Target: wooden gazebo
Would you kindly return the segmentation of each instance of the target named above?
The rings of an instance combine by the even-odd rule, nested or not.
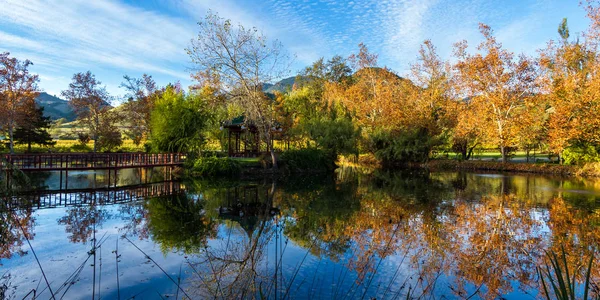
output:
[[[228,149],[228,153],[229,157],[255,157],[260,155],[260,139],[257,127],[252,124],[246,124],[244,116],[239,116],[239,117],[226,121],[222,123],[222,128],[227,129]]]

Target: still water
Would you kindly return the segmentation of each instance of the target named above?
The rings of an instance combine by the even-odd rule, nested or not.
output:
[[[600,182],[525,175],[463,173],[391,172],[360,173],[351,169],[340,169],[330,177],[314,175],[240,180],[219,179],[184,181],[165,181],[160,170],[120,170],[117,175],[100,172],[69,173],[69,191],[62,190],[58,173],[37,174],[31,182],[45,190],[24,194],[6,203],[0,211],[0,298],[50,299],[53,293],[57,299],[150,299],[261,298],[282,299],[331,298],[348,299],[442,298],[526,299],[541,297],[537,267],[543,265],[546,251],[560,252],[564,246],[569,265],[575,270],[594,254],[599,258],[600,228]],[[593,267],[591,276],[594,293],[600,280],[600,267]]]

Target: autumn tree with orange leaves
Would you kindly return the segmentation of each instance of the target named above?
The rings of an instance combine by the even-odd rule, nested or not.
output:
[[[585,148],[589,145],[600,144],[600,121],[598,117],[600,113],[600,78],[597,74],[600,69],[596,50],[597,41],[594,34],[594,21],[584,40],[571,41],[566,18],[559,25],[558,31],[561,39],[557,42],[551,41],[541,55],[540,61],[544,71],[544,86],[549,96],[551,105],[548,126],[549,145],[551,150],[562,158],[564,151],[571,147]],[[592,21],[600,18],[599,14],[595,12],[592,8],[588,8]]]
[[[503,48],[493,35],[492,29],[484,24],[480,24],[480,31],[485,40],[476,48],[480,53],[470,54],[467,50],[467,42],[463,41],[455,44],[455,55],[458,60],[455,67],[458,78],[457,82],[465,98],[473,102],[471,115],[478,121],[478,126],[483,129],[487,142],[498,146],[502,156],[502,161],[506,163],[509,147],[517,146],[517,135],[522,126],[519,122],[519,115],[525,110],[527,105],[538,91],[537,69],[534,61],[524,55],[520,55],[516,60],[514,53]]]
[[[363,130],[363,146],[386,164],[402,162],[427,160],[433,148],[442,144],[442,137],[454,123],[453,119],[446,108],[449,104],[451,85],[451,70],[448,64],[437,55],[435,47],[430,41],[425,41],[419,53],[419,61],[412,66],[412,80],[400,77],[389,69],[377,66],[377,55],[370,53],[364,44],[359,44],[359,52],[349,58],[356,71],[353,75],[353,79],[349,85],[329,85],[325,93],[327,99],[341,103],[352,113],[354,120]]]
[[[19,124],[18,123],[23,121],[23,116],[34,107],[35,98],[38,94],[38,88],[37,84],[39,81],[38,75],[32,74],[28,70],[32,63],[30,60],[21,61],[14,57],[10,57],[8,52],[0,53],[0,128],[8,133],[10,153],[14,153],[14,134],[15,130]]]
[[[79,120],[85,126],[94,142],[93,151],[96,152],[102,144],[101,139],[116,140],[120,141],[121,133],[115,125],[118,118],[114,112],[111,112],[111,108],[109,104],[111,97],[99,80],[89,71],[74,74],[68,88],[61,93],[68,101],[75,111]],[[114,138],[109,138],[114,135]]]

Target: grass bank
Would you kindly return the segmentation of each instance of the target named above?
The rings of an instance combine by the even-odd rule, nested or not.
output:
[[[319,173],[333,171],[337,167],[333,158],[328,152],[319,149],[307,148],[308,149],[290,150],[278,154],[278,169],[272,169],[270,156],[264,156],[253,158],[240,158],[209,156],[196,158],[187,162],[185,167],[187,175],[191,177],[252,175],[283,173],[281,174],[300,173]]]
[[[468,161],[446,160],[432,160],[419,166],[435,171],[459,170],[478,171],[494,171],[509,172],[530,173],[547,174],[567,176],[600,177],[600,163],[589,163],[583,166],[563,165],[543,163],[506,163],[490,161]]]

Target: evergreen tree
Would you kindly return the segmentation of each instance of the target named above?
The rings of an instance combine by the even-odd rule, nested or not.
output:
[[[44,107],[38,107],[34,105],[24,115],[19,125],[16,129],[14,135],[14,140],[19,144],[27,144],[29,153],[31,150],[31,145],[36,144],[44,146],[53,146],[55,143],[47,130],[51,127],[51,121],[49,117],[44,116]]]

